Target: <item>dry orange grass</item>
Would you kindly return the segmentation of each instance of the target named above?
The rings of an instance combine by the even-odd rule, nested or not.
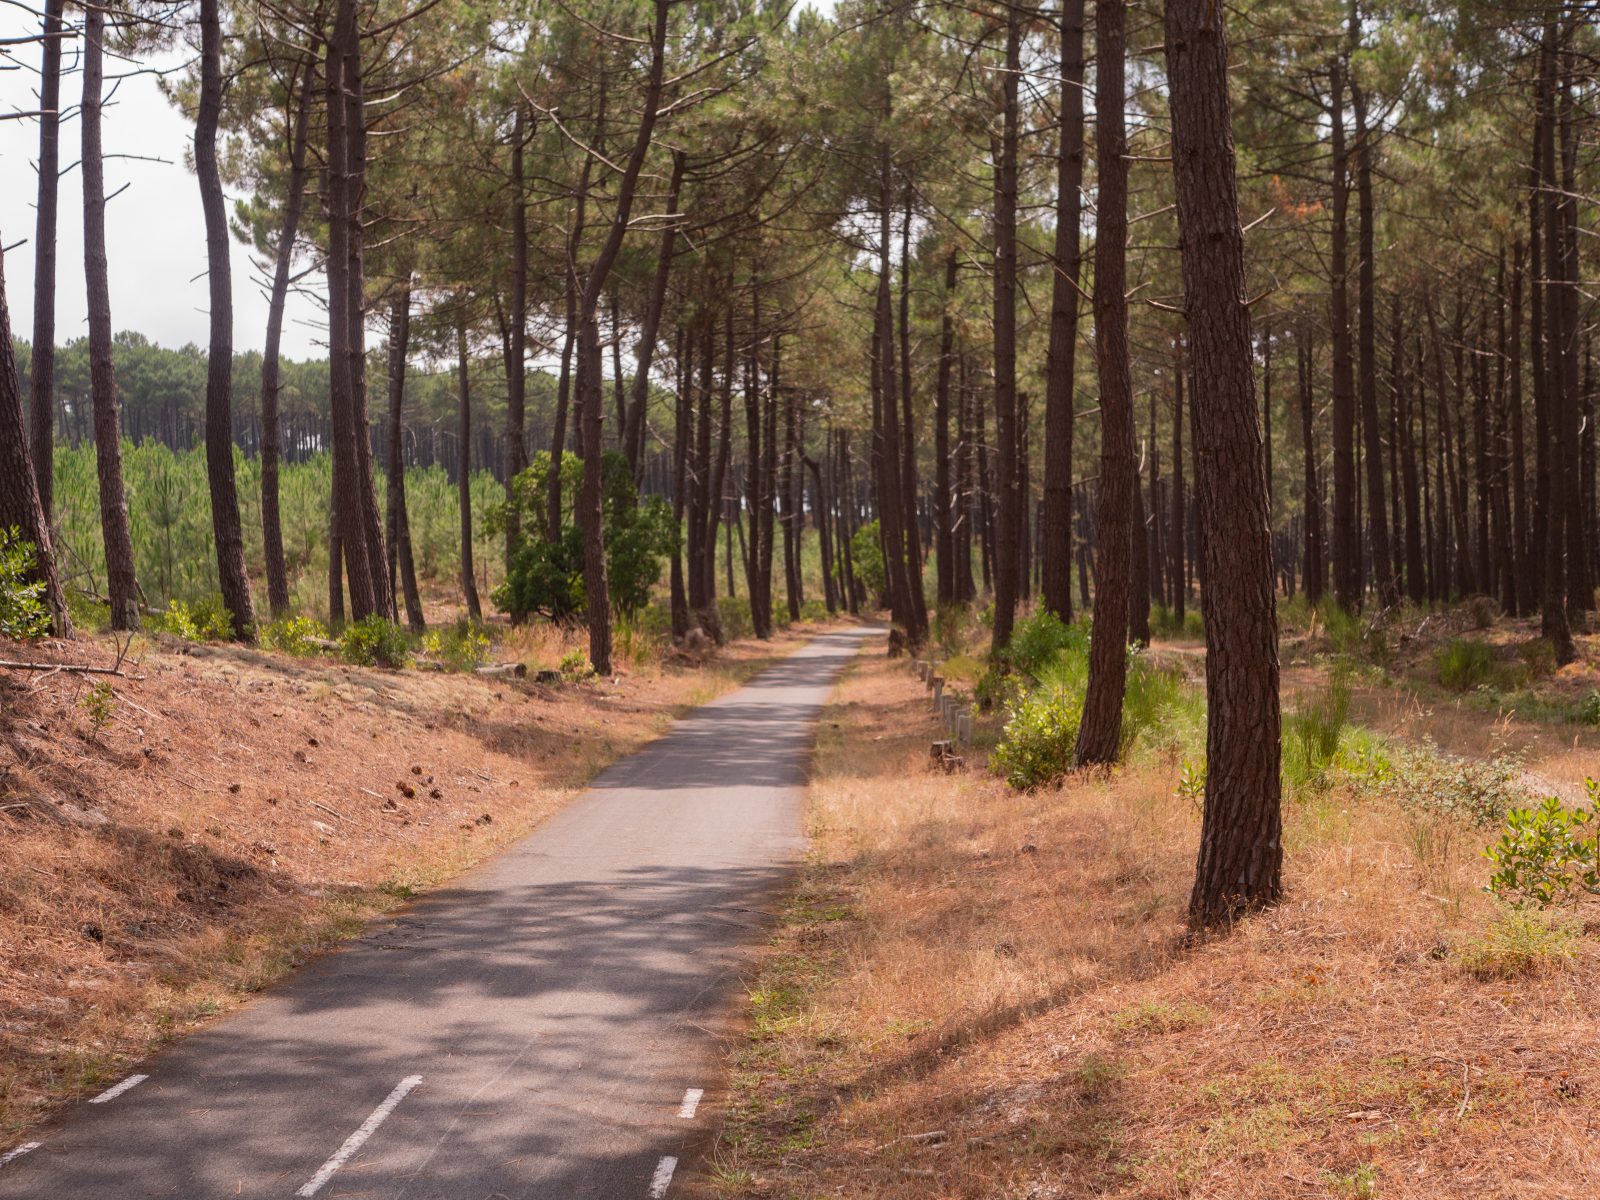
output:
[[[844,684],[824,724],[813,791],[813,858],[752,993],[751,1030],[738,1051],[728,1125],[695,1188],[719,1196],[1260,1198],[1299,1197],[1582,1197],[1600,1189],[1600,1033],[1591,1013],[1600,967],[1592,937],[1553,935],[1555,950],[1521,967],[1510,952],[1527,941],[1502,927],[1483,893],[1482,832],[1423,822],[1336,794],[1287,812],[1286,903],[1192,948],[1181,937],[1199,817],[1175,792],[1176,766],[1151,762],[1060,790],[1018,795],[977,770],[953,778],[928,772],[926,743],[937,734],[914,675],[869,651]]]
[[[685,708],[732,686],[810,636],[799,629],[767,643],[736,643],[699,668],[648,666],[612,680],[552,688],[464,675],[370,670],[224,647],[150,647],[114,686],[113,719],[97,733],[83,704],[92,682],[81,676],[0,672],[0,1134],[8,1137],[47,1114],[52,1104],[94,1088],[131,1058],[225,1010],[359,927],[367,917],[448,876],[521,835],[576,794],[599,769],[658,735]],[[555,663],[575,635],[528,630],[512,649]],[[34,657],[110,662],[109,648],[87,639]],[[2,658],[34,653],[7,643]]]

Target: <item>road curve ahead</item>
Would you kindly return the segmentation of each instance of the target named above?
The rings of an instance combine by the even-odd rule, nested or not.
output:
[[[802,806],[815,720],[836,678],[870,629],[825,634],[739,691],[693,712],[665,737],[597,778],[590,791],[515,847],[390,919],[237,1014],[139,1067],[138,1073],[17,1145],[0,1145],[0,1196],[9,1200],[124,1200],[128,1198],[361,1197],[373,1200],[650,1200],[671,1195],[678,1160],[700,1139],[707,1118],[698,1096],[717,1082],[717,1034],[725,1028],[736,971],[802,846]]]

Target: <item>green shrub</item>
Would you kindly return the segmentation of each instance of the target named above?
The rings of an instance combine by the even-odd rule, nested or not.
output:
[[[405,633],[401,626],[376,614],[371,614],[346,626],[340,638],[342,656],[350,664],[362,666],[381,666],[393,669],[404,668],[409,658],[409,647]]]
[[[969,605],[952,603],[939,607],[934,620],[934,634],[936,642],[947,658],[958,656],[962,653],[965,646],[967,630],[974,618]]]
[[[828,621],[829,617],[825,602],[818,599],[810,599],[802,603],[800,610],[800,620],[804,622],[817,623]]]
[[[158,620],[158,624],[173,635],[192,642],[228,641],[233,635],[232,620],[219,595],[213,595],[190,604],[178,599],[170,600],[166,611]]]
[[[881,608],[886,604],[887,572],[881,542],[879,521],[874,520],[859,527],[851,539],[851,551],[854,573],[858,582],[867,589],[874,607]]]
[[[595,672],[588,656],[584,651],[574,649],[566,653],[559,662],[558,669],[566,680],[578,682],[594,677]]]
[[[1592,726],[1600,726],[1600,691],[1590,690],[1583,701],[1578,706],[1575,713],[1575,718],[1579,723]]]
[[[107,680],[101,680],[93,685],[80,701],[81,707],[86,711],[96,739],[115,716],[115,697],[111,683]]]
[[[1203,640],[1205,636],[1204,623],[1202,613],[1192,608],[1188,609],[1180,621],[1175,611],[1164,605],[1157,605],[1152,608],[1151,621],[1153,632],[1158,636],[1191,640]]]
[[[1041,671],[1064,651],[1087,655],[1089,629],[1083,624],[1068,625],[1050,610],[1040,608],[1014,625],[1010,641],[1003,651],[1003,663],[1026,677],[1037,679]]]
[[[33,543],[22,540],[19,528],[0,528],[0,636],[20,640],[37,640],[50,632],[50,617],[44,601],[45,584],[29,578],[36,566],[36,548]]]
[[[264,647],[299,657],[311,656],[319,652],[328,639],[328,631],[321,623],[312,618],[300,616],[287,618],[272,622],[261,629],[261,640]]]
[[[1076,669],[1077,656],[1065,656],[1044,672],[1038,686],[1011,707],[1003,735],[990,758],[990,769],[1016,789],[1032,789],[1061,779],[1072,767],[1075,744],[1082,713],[1086,672]]]
[[[1600,785],[1593,779],[1586,781],[1591,808],[1567,808],[1557,796],[1547,797],[1540,806],[1514,809],[1507,814],[1505,829],[1499,841],[1483,852],[1496,867],[1486,889],[1518,908],[1531,905],[1542,909],[1571,902],[1584,895],[1600,895],[1600,860],[1595,833],[1583,834],[1599,815],[1593,807]]]
[[[1205,714],[1203,693],[1187,684],[1180,669],[1154,666],[1141,655],[1130,653],[1124,693],[1120,756],[1126,759],[1141,741],[1150,748],[1176,752],[1198,749],[1204,745]]]
[[[467,618],[462,618],[448,628],[431,630],[423,637],[423,650],[428,656],[455,671],[469,671],[487,660],[491,644],[489,636],[481,627]]]
[[[1522,780],[1522,766],[1516,759],[1501,755],[1485,761],[1443,755],[1431,746],[1416,747],[1396,745],[1372,761],[1347,764],[1362,790],[1390,797],[1409,810],[1435,814],[1482,827],[1501,821],[1510,810],[1527,803],[1528,795]]]
[[[1493,675],[1493,657],[1490,647],[1482,642],[1456,637],[1435,653],[1435,662],[1441,684],[1450,691],[1465,692],[1487,683]]]

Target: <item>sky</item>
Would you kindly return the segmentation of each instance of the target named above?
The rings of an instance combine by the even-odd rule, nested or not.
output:
[[[153,75],[138,75],[113,83],[110,77],[128,65],[107,59],[107,90],[116,89],[105,110],[103,139],[106,156],[107,236],[113,328],[135,331],[164,346],[206,345],[209,335],[204,224],[196,178],[187,165],[193,129],[161,93]],[[14,337],[31,339],[38,127],[33,119],[0,120],[0,245],[5,247],[5,281]],[[75,72],[63,78],[62,103],[70,118],[62,124],[56,327],[58,343],[87,334],[87,308],[82,263],[82,179],[77,167],[80,132],[75,107],[82,77]],[[261,349],[268,305],[247,246],[232,242],[235,348]],[[37,110],[39,46],[22,46],[0,62],[0,115]],[[281,348],[289,358],[321,357],[324,338],[320,309],[309,298],[290,296]],[[34,33],[38,23],[20,8],[0,5],[0,40]],[[158,68],[181,69],[187,53],[176,53],[153,62]],[[71,66],[76,56],[70,43],[64,59]]]

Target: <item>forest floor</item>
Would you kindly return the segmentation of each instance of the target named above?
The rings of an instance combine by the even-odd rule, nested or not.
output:
[[[230,1010],[304,961],[359,931],[365,921],[514,841],[575,796],[598,771],[658,736],[684,711],[727,691],[814,636],[816,627],[794,626],[767,642],[736,642],[707,658],[641,662],[612,679],[544,686],[529,681],[417,670],[389,671],[239,648],[140,638],[102,704],[91,688],[108,677],[0,669],[0,1136],[11,1137],[65,1101],[101,1086],[128,1062]],[[0,641],[0,658],[112,664],[110,639],[86,638],[31,648]],[[499,654],[551,667],[578,638],[544,626],[510,633]]]
[[[931,772],[927,745],[942,733],[906,660],[885,660],[869,644],[825,713],[812,792],[812,854],[749,993],[748,1033],[734,1050],[734,1081],[723,1138],[692,1186],[704,1197],[1218,1197],[1570,1198],[1600,1191],[1600,1032],[1591,1013],[1600,978],[1600,911],[1592,905],[1551,922],[1517,914],[1485,895],[1487,830],[1408,810],[1379,790],[1335,786],[1285,803],[1286,901],[1217,938],[1192,944],[1182,927],[1200,822],[1175,758],[1145,754],[1111,776],[1028,793],[1012,791],[982,768],[998,719],[981,732],[965,773]],[[1444,742],[1497,722],[1494,711],[1358,676],[1352,689],[1352,716]],[[1543,769],[1574,730],[1513,718],[1510,727]],[[1325,684],[1327,665],[1286,644],[1288,690]],[[1478,748],[1491,753],[1501,741],[1479,734]]]

